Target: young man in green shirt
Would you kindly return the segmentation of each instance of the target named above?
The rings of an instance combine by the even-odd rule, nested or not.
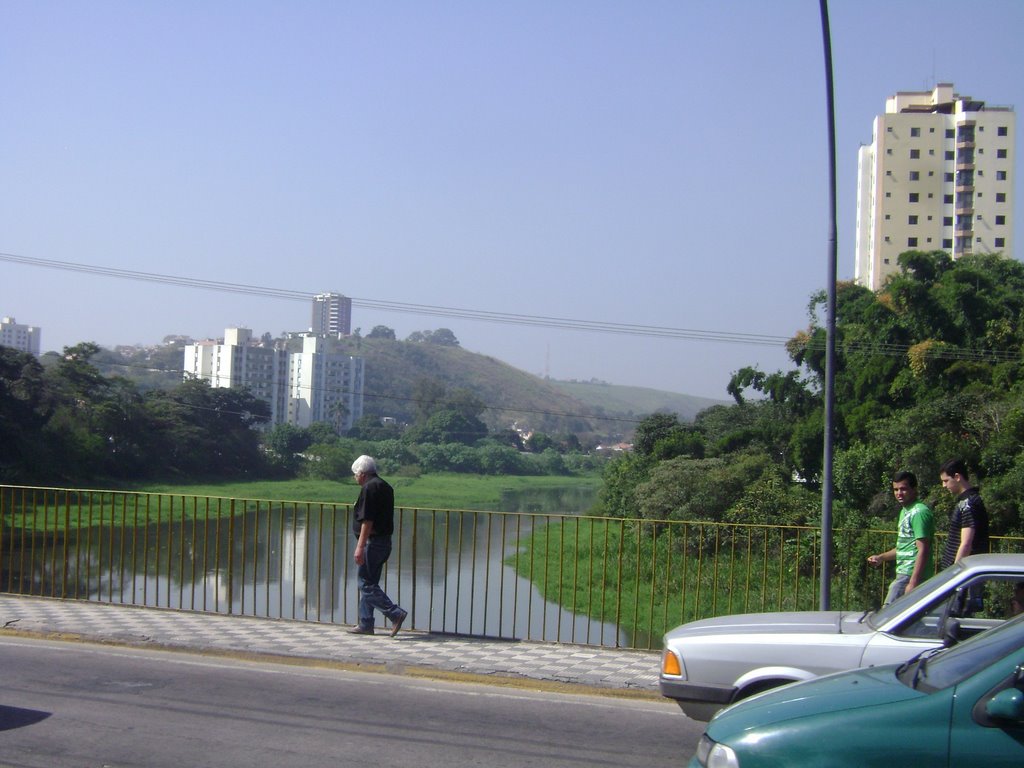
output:
[[[934,520],[932,512],[923,502],[918,501],[918,485],[916,476],[912,472],[902,471],[892,477],[892,487],[895,498],[901,504],[896,546],[887,552],[869,556],[866,561],[875,567],[885,562],[896,561],[896,576],[891,584],[884,604],[889,604],[905,593],[910,591],[934,573],[932,546],[934,534]]]

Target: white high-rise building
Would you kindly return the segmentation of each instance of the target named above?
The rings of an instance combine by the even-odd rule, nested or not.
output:
[[[308,336],[303,339],[303,352],[290,354],[288,370],[288,423],[304,427],[316,422],[327,422],[333,424],[342,431],[349,429],[363,414],[364,359],[326,351],[326,339],[316,336]]]
[[[953,84],[939,84],[931,91],[898,93],[887,99],[885,113],[875,117],[872,144],[860,146],[858,162],[858,200],[855,281],[877,291],[889,275],[899,271],[897,257],[907,250],[947,251],[954,259],[974,253],[998,253],[1013,257],[1013,221],[1015,142],[1015,114],[1012,107],[993,105],[954,93]]]
[[[294,353],[255,342],[248,328],[228,328],[223,342],[207,341],[186,345],[184,355],[184,377],[205,379],[214,387],[247,387],[253,395],[271,404],[271,425],[287,423],[306,428],[316,422],[329,422],[340,431],[347,431],[363,414],[363,359],[326,351],[327,340],[311,335],[303,338],[303,351]]]
[[[310,331],[315,334],[342,336],[351,335],[351,299],[339,293],[325,293],[314,296],[312,310],[312,319]]]
[[[41,340],[41,328],[20,324],[12,317],[3,317],[0,321],[0,345],[10,347],[17,350],[39,356]]]

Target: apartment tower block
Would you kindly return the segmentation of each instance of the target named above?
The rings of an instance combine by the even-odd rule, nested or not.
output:
[[[1015,143],[1015,114],[1011,106],[987,106],[985,102],[955,94],[952,84],[943,83],[926,92],[900,92],[887,99],[885,113],[875,117],[872,144],[860,146],[858,161],[858,199],[855,278],[858,283],[877,291],[889,276],[899,271],[897,257],[907,250],[946,251],[955,259],[968,255],[998,253],[1012,258]]]

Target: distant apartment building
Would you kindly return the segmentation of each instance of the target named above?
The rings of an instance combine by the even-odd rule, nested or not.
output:
[[[253,340],[251,330],[242,328],[228,328],[223,342],[205,341],[186,345],[184,355],[184,377],[205,379],[214,387],[248,388],[254,395],[270,404],[272,425],[286,423],[305,428],[316,422],[332,423],[339,432],[347,431],[363,414],[364,360],[360,358],[329,351],[326,338],[310,334],[302,339],[302,352],[293,352]]]
[[[351,334],[351,312],[352,302],[350,298],[338,293],[324,293],[315,296],[313,300],[310,333],[337,336],[346,336]]]
[[[3,317],[0,321],[0,345],[39,356],[41,340],[41,328],[20,324],[12,317]]]
[[[858,200],[855,281],[877,291],[891,274],[898,272],[897,256],[908,250],[946,250],[955,259],[971,254],[999,253],[1012,258],[1015,144],[1015,114],[1011,106],[989,106],[983,101],[955,94],[952,84],[942,83],[931,91],[898,93],[887,99],[885,113],[875,117],[872,144],[860,146],[858,161]]]

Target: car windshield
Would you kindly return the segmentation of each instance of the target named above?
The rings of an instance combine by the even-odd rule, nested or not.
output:
[[[922,655],[917,661],[902,665],[897,673],[900,681],[911,687],[927,692],[944,689],[957,684],[986,667],[1020,648],[1024,643],[1024,614],[933,656]]]
[[[945,585],[959,576],[963,570],[963,566],[959,563],[940,572],[920,585],[912,591],[901,596],[891,603],[874,612],[867,615],[866,622],[871,628],[876,630],[902,613],[910,606],[920,601],[922,595],[929,593],[940,593],[944,591]]]

